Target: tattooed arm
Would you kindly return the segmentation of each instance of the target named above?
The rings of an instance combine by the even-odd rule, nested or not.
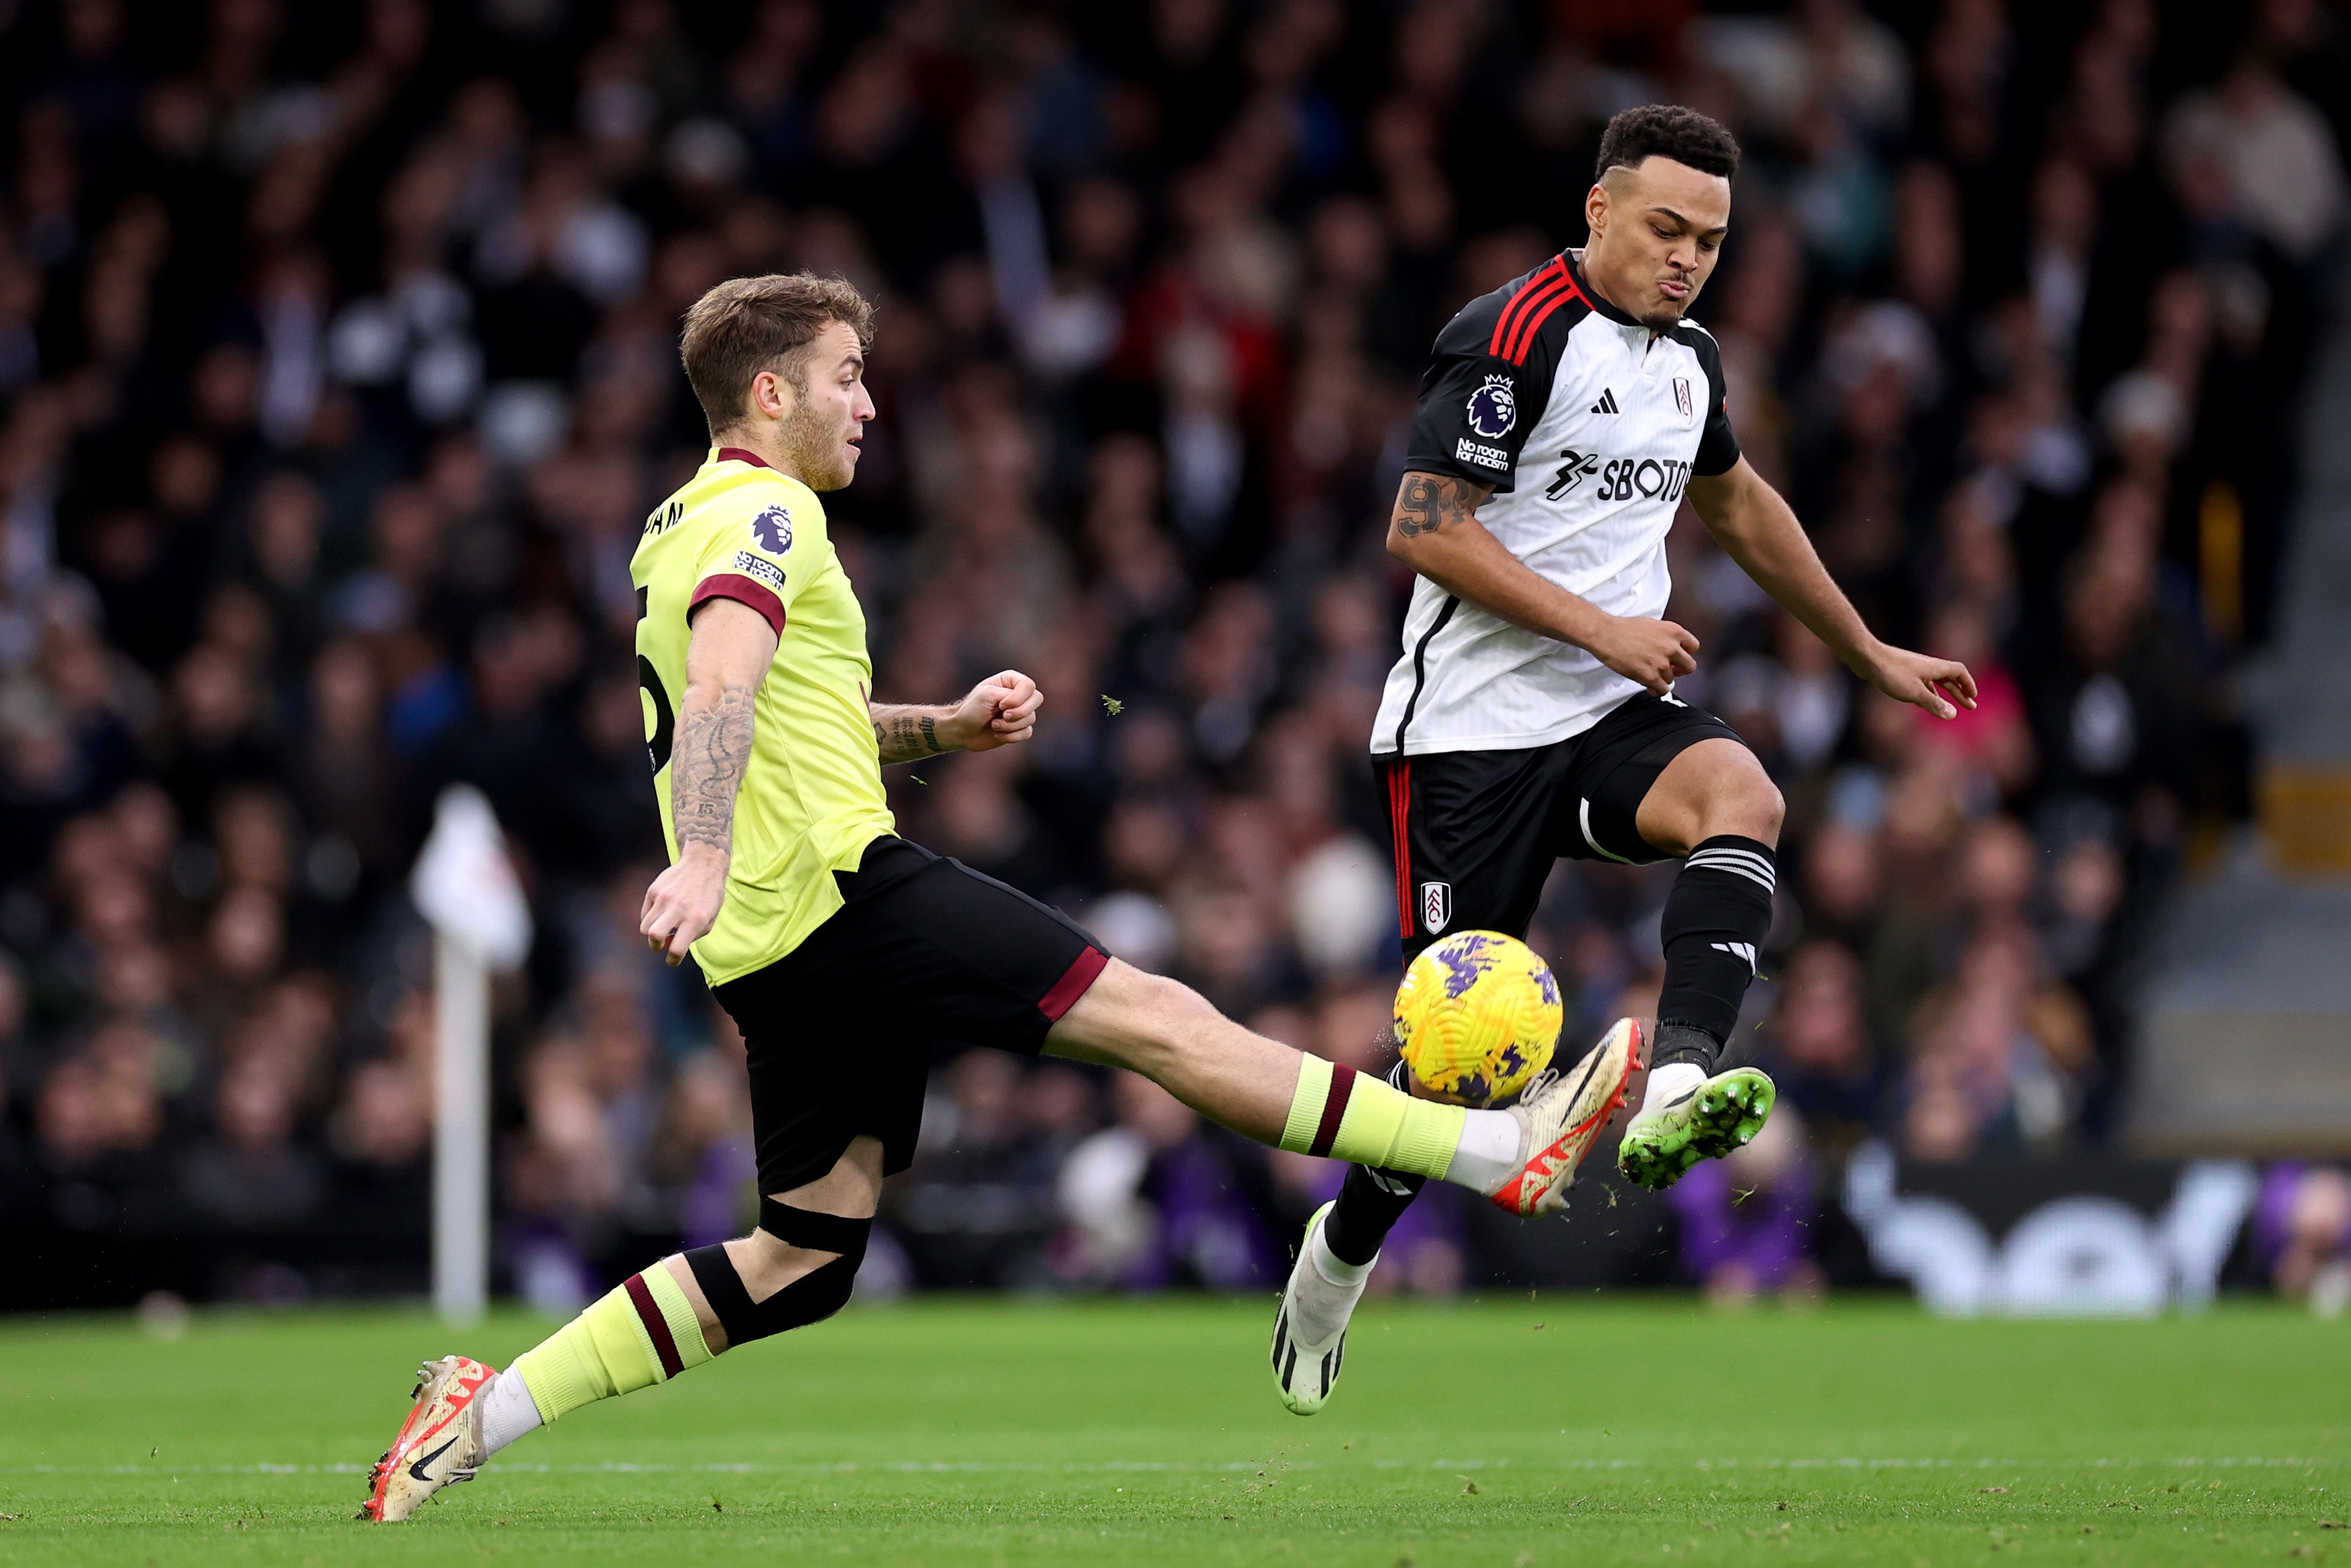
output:
[[[918,759],[957,749],[981,751],[1029,740],[1044,696],[1031,678],[1017,671],[1004,671],[981,682],[956,706],[891,705],[869,702],[868,706],[882,765]]]
[[[946,706],[869,703],[869,711],[882,766],[917,760],[956,748],[940,735],[942,725],[951,726],[955,709]]]
[[[723,904],[737,797],[752,751],[755,698],[775,653],[778,634],[761,613],[732,600],[716,598],[701,607],[695,617],[688,650],[685,688],[678,712],[670,764],[673,812],[679,859],[650,884],[641,912],[641,936],[674,967],[682,963],[691,944],[710,930]]]
[[[1676,676],[1694,671],[1698,638],[1671,622],[1613,616],[1540,575],[1516,558],[1475,517],[1475,510],[1491,495],[1491,487],[1452,476],[1410,471],[1403,476],[1385,545],[1390,554],[1450,593],[1525,630],[1585,649],[1618,673],[1661,695]]]

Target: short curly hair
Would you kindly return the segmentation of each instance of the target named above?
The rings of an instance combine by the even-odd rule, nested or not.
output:
[[[803,391],[806,368],[800,350],[830,326],[843,323],[854,329],[862,348],[871,349],[873,308],[846,280],[802,273],[731,278],[712,287],[685,312],[680,353],[687,377],[714,432],[724,430],[744,417],[751,382],[759,371],[775,370]]]
[[[1735,136],[1725,125],[1697,110],[1676,104],[1648,104],[1624,110],[1610,120],[1600,142],[1595,178],[1604,178],[1613,167],[1635,167],[1651,155],[1665,157],[1726,180],[1735,177],[1742,153]]]

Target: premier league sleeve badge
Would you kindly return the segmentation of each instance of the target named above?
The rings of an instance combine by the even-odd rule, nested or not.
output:
[[[1467,405],[1467,417],[1469,430],[1483,440],[1497,440],[1509,434],[1515,426],[1516,415],[1515,390],[1510,378],[1503,373],[1486,376],[1482,384],[1471,393]]]
[[[758,548],[770,555],[780,556],[789,553],[793,538],[791,520],[788,509],[771,504],[751,519],[750,528],[753,541]]]

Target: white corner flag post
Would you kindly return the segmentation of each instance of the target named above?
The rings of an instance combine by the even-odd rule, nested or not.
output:
[[[477,789],[455,784],[441,793],[432,831],[411,875],[411,898],[434,930],[435,1044],[433,1195],[433,1286],[435,1309],[447,1323],[471,1323],[482,1315],[487,1298],[489,1192],[488,1103],[489,1097],[490,974],[515,969],[529,949],[531,919],[492,808]]]

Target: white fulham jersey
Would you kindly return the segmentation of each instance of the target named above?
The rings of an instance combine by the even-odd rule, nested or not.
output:
[[[1686,322],[1659,338],[1583,287],[1576,253],[1563,253],[1535,271],[1469,304],[1441,331],[1419,394],[1405,468],[1495,486],[1475,516],[1514,556],[1541,575],[1614,616],[1662,617],[1670,590],[1665,540],[1689,477],[1727,472],[1740,455],[1729,423],[1718,347],[1705,329]],[[1512,626],[1423,579],[1417,580],[1404,630],[1402,655],[1389,675],[1370,747],[1375,755],[1530,748],[1580,734],[1642,689],[1582,649]]]

